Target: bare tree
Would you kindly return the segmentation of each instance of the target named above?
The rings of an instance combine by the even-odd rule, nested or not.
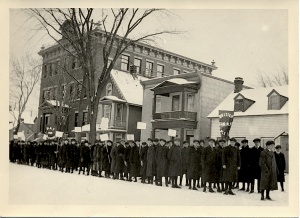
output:
[[[101,16],[100,21],[95,22],[94,17],[95,13],[93,8],[81,9],[70,8],[66,9],[54,8],[49,9],[31,9],[27,10],[30,17],[36,19],[41,26],[53,40],[57,43],[70,55],[77,60],[82,68],[83,78],[82,82],[75,79],[78,84],[80,84],[87,95],[88,109],[88,117],[90,125],[90,139],[93,144],[96,138],[96,123],[101,90],[103,89],[104,83],[108,77],[115,63],[119,57],[128,47],[133,45],[138,42],[153,43],[157,37],[163,34],[174,34],[179,32],[168,30],[154,30],[134,38],[130,38],[134,30],[141,25],[143,25],[144,21],[155,15],[168,15],[168,11],[161,9],[147,9],[143,10],[137,9],[120,8],[116,9],[99,9]],[[103,60],[100,69],[95,67],[95,48],[93,51],[93,46],[99,38],[95,29],[100,27],[103,29],[105,34],[102,51]],[[81,92],[80,101],[84,98]],[[109,58],[113,59],[109,64]],[[80,107],[80,112],[83,110]]]
[[[13,124],[16,125],[14,130],[14,134],[17,134],[21,123],[21,117],[26,108],[29,99],[33,91],[40,79],[41,70],[41,66],[38,62],[27,55],[26,57],[21,60],[14,58],[10,58],[10,104],[14,104],[14,110],[10,110],[11,115],[15,118]]]
[[[257,82],[259,86],[264,87],[270,87],[277,86],[288,85],[289,83],[288,72],[286,68],[282,67],[273,73],[267,73],[259,71],[257,78]]]

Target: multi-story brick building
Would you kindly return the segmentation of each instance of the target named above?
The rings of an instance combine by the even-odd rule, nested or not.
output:
[[[211,134],[210,122],[207,118],[207,115],[231,93],[235,86],[233,82],[221,79],[204,72],[199,71],[183,74],[170,76],[166,78],[157,78],[151,79],[141,82],[144,87],[144,102],[142,110],[142,121],[146,122],[147,128],[146,130],[142,130],[142,140],[146,140],[149,136],[168,139],[168,129],[175,129],[178,137],[180,137],[181,141],[185,140],[202,139],[206,140]],[[249,87],[243,86],[246,88],[251,88]]]
[[[252,139],[257,138],[261,138],[261,146],[265,147],[266,140],[275,140],[276,145],[279,144],[282,146],[282,151],[288,160],[288,152],[289,148],[288,143],[288,121],[289,117],[288,100],[288,86],[277,86],[279,87],[256,88],[256,89],[241,90],[232,93],[219,104],[208,116],[211,123],[211,137],[216,138],[220,138],[219,115],[219,110],[227,110],[234,111],[234,117],[230,131],[230,137],[234,137],[239,141],[240,141],[246,138],[249,140],[249,144],[253,145]]]
[[[137,81],[144,81],[151,78],[162,78],[174,75],[183,75],[189,72],[198,70],[204,74],[211,75],[212,71],[217,69],[213,62],[208,64],[198,61],[142,43],[137,43],[128,48],[119,58],[114,65],[111,77],[107,80],[106,90],[103,90],[101,101],[99,103],[100,111],[99,109],[98,119],[109,116],[111,131],[110,137],[113,139],[122,137],[123,139],[126,133],[131,133],[136,134],[136,138],[139,138],[139,133],[129,129],[133,126],[132,120],[136,121],[141,120],[141,116],[142,104],[148,105],[148,99],[144,99],[144,102],[128,100],[129,95],[125,96],[124,90],[140,90],[138,91],[132,91],[133,99],[142,99],[143,93],[143,89],[136,88],[140,86],[134,82],[127,82],[126,89],[119,78],[121,74],[125,76],[128,81],[131,80],[128,76],[133,76],[129,73],[130,65],[135,65],[137,72]],[[79,103],[79,94],[81,89],[74,79],[75,78],[81,82],[83,79],[81,68],[74,58],[68,56],[67,52],[61,48],[60,44],[56,44],[47,48],[43,48],[39,53],[43,58],[43,69],[41,83],[39,105],[39,131],[44,132],[46,124],[55,124],[53,113],[53,109],[59,107],[64,107],[70,111],[67,121],[68,125],[65,131],[71,136],[75,135],[72,131],[75,126],[84,126],[88,124],[87,114],[87,110],[83,110],[82,121],[78,121],[79,104],[86,108],[87,103],[85,99]],[[94,33],[97,37],[94,43],[93,48],[96,72],[99,75],[103,66],[102,48],[105,41],[105,34],[103,30],[95,29]],[[64,39],[60,40],[67,48],[70,47]],[[66,99],[62,102],[57,100],[57,96]],[[120,121],[120,114],[126,114]],[[66,69],[72,76],[64,72]],[[114,133],[118,130],[118,135]]]

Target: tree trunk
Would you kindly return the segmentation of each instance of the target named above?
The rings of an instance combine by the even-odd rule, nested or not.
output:
[[[17,126],[16,126],[14,131],[14,135],[17,135],[20,125],[21,121],[19,117],[17,121]]]

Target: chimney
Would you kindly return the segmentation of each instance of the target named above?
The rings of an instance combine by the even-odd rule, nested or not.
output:
[[[236,77],[234,81],[234,93],[237,93],[243,90],[243,82],[244,84],[243,78],[239,77]]]

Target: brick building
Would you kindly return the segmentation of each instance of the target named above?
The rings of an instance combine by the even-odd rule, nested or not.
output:
[[[177,133],[177,137],[180,137],[181,141],[186,140],[192,141],[194,139],[206,139],[211,136],[210,122],[207,118],[207,115],[231,93],[235,86],[233,82],[222,79],[200,71],[183,74],[170,76],[166,78],[156,78],[147,80],[142,82],[144,89],[144,102],[142,110],[142,121],[146,122],[147,128],[146,130],[142,130],[142,140],[146,140],[149,136],[168,139],[168,129],[175,129]],[[251,88],[249,87],[243,86],[246,88]]]
[[[142,103],[147,104],[147,101],[132,102],[131,97],[123,93],[124,90],[133,90],[132,92],[137,99],[139,95],[143,96],[143,89],[137,92],[133,91],[139,86],[135,83],[128,83],[125,88],[120,79],[116,75],[117,71],[120,75],[125,75],[126,79],[130,80],[129,76],[133,76],[129,73],[130,65],[135,65],[137,70],[137,81],[143,81],[154,78],[162,78],[174,75],[183,75],[189,72],[198,70],[204,74],[211,75],[212,71],[217,69],[213,62],[208,64],[198,61],[142,43],[137,43],[128,48],[119,58],[114,65],[112,74],[108,80],[99,103],[100,108],[98,118],[100,121],[102,117],[109,116],[110,121],[111,133],[110,137],[113,139],[122,137],[123,139],[126,133],[133,132],[139,139],[139,133],[130,130],[132,120],[136,121],[141,120]],[[67,127],[63,131],[74,137],[74,126],[84,126],[88,125],[86,99],[79,103],[79,94],[82,88],[74,81],[73,77],[80,81],[84,80],[83,79],[81,68],[75,59],[68,56],[67,52],[62,49],[60,45],[56,44],[47,48],[42,48],[39,53],[43,59],[43,69],[41,82],[38,119],[40,132],[44,132],[46,125],[55,123],[53,110],[59,107],[63,107],[70,112],[66,119]],[[95,65],[96,73],[99,75],[103,66],[102,48],[105,41],[105,32],[99,29],[95,29],[94,33],[97,38],[94,42],[93,49],[95,60]],[[80,103],[85,109],[80,117],[78,114],[79,108]],[[70,48],[65,39],[61,39],[60,43],[64,44],[65,47]],[[119,117],[115,117],[120,114],[126,114],[126,116]],[[72,74],[71,78],[65,71],[65,70]],[[64,101],[57,100],[60,96]],[[89,132],[87,126],[85,133]],[[106,91],[111,88],[112,92]],[[82,120],[77,119],[82,116]]]
[[[267,140],[275,140],[276,145],[280,144],[282,147],[282,151],[288,160],[288,152],[289,148],[288,143],[288,121],[289,117],[288,100],[288,86],[279,86],[277,87],[272,87],[241,90],[239,89],[229,95],[207,116],[211,123],[211,137],[216,138],[220,138],[219,117],[219,110],[229,110],[234,111],[234,117],[230,132],[230,137],[235,137],[239,142],[246,138],[249,140],[249,145],[253,145],[253,138],[261,138],[261,144],[264,148]]]

